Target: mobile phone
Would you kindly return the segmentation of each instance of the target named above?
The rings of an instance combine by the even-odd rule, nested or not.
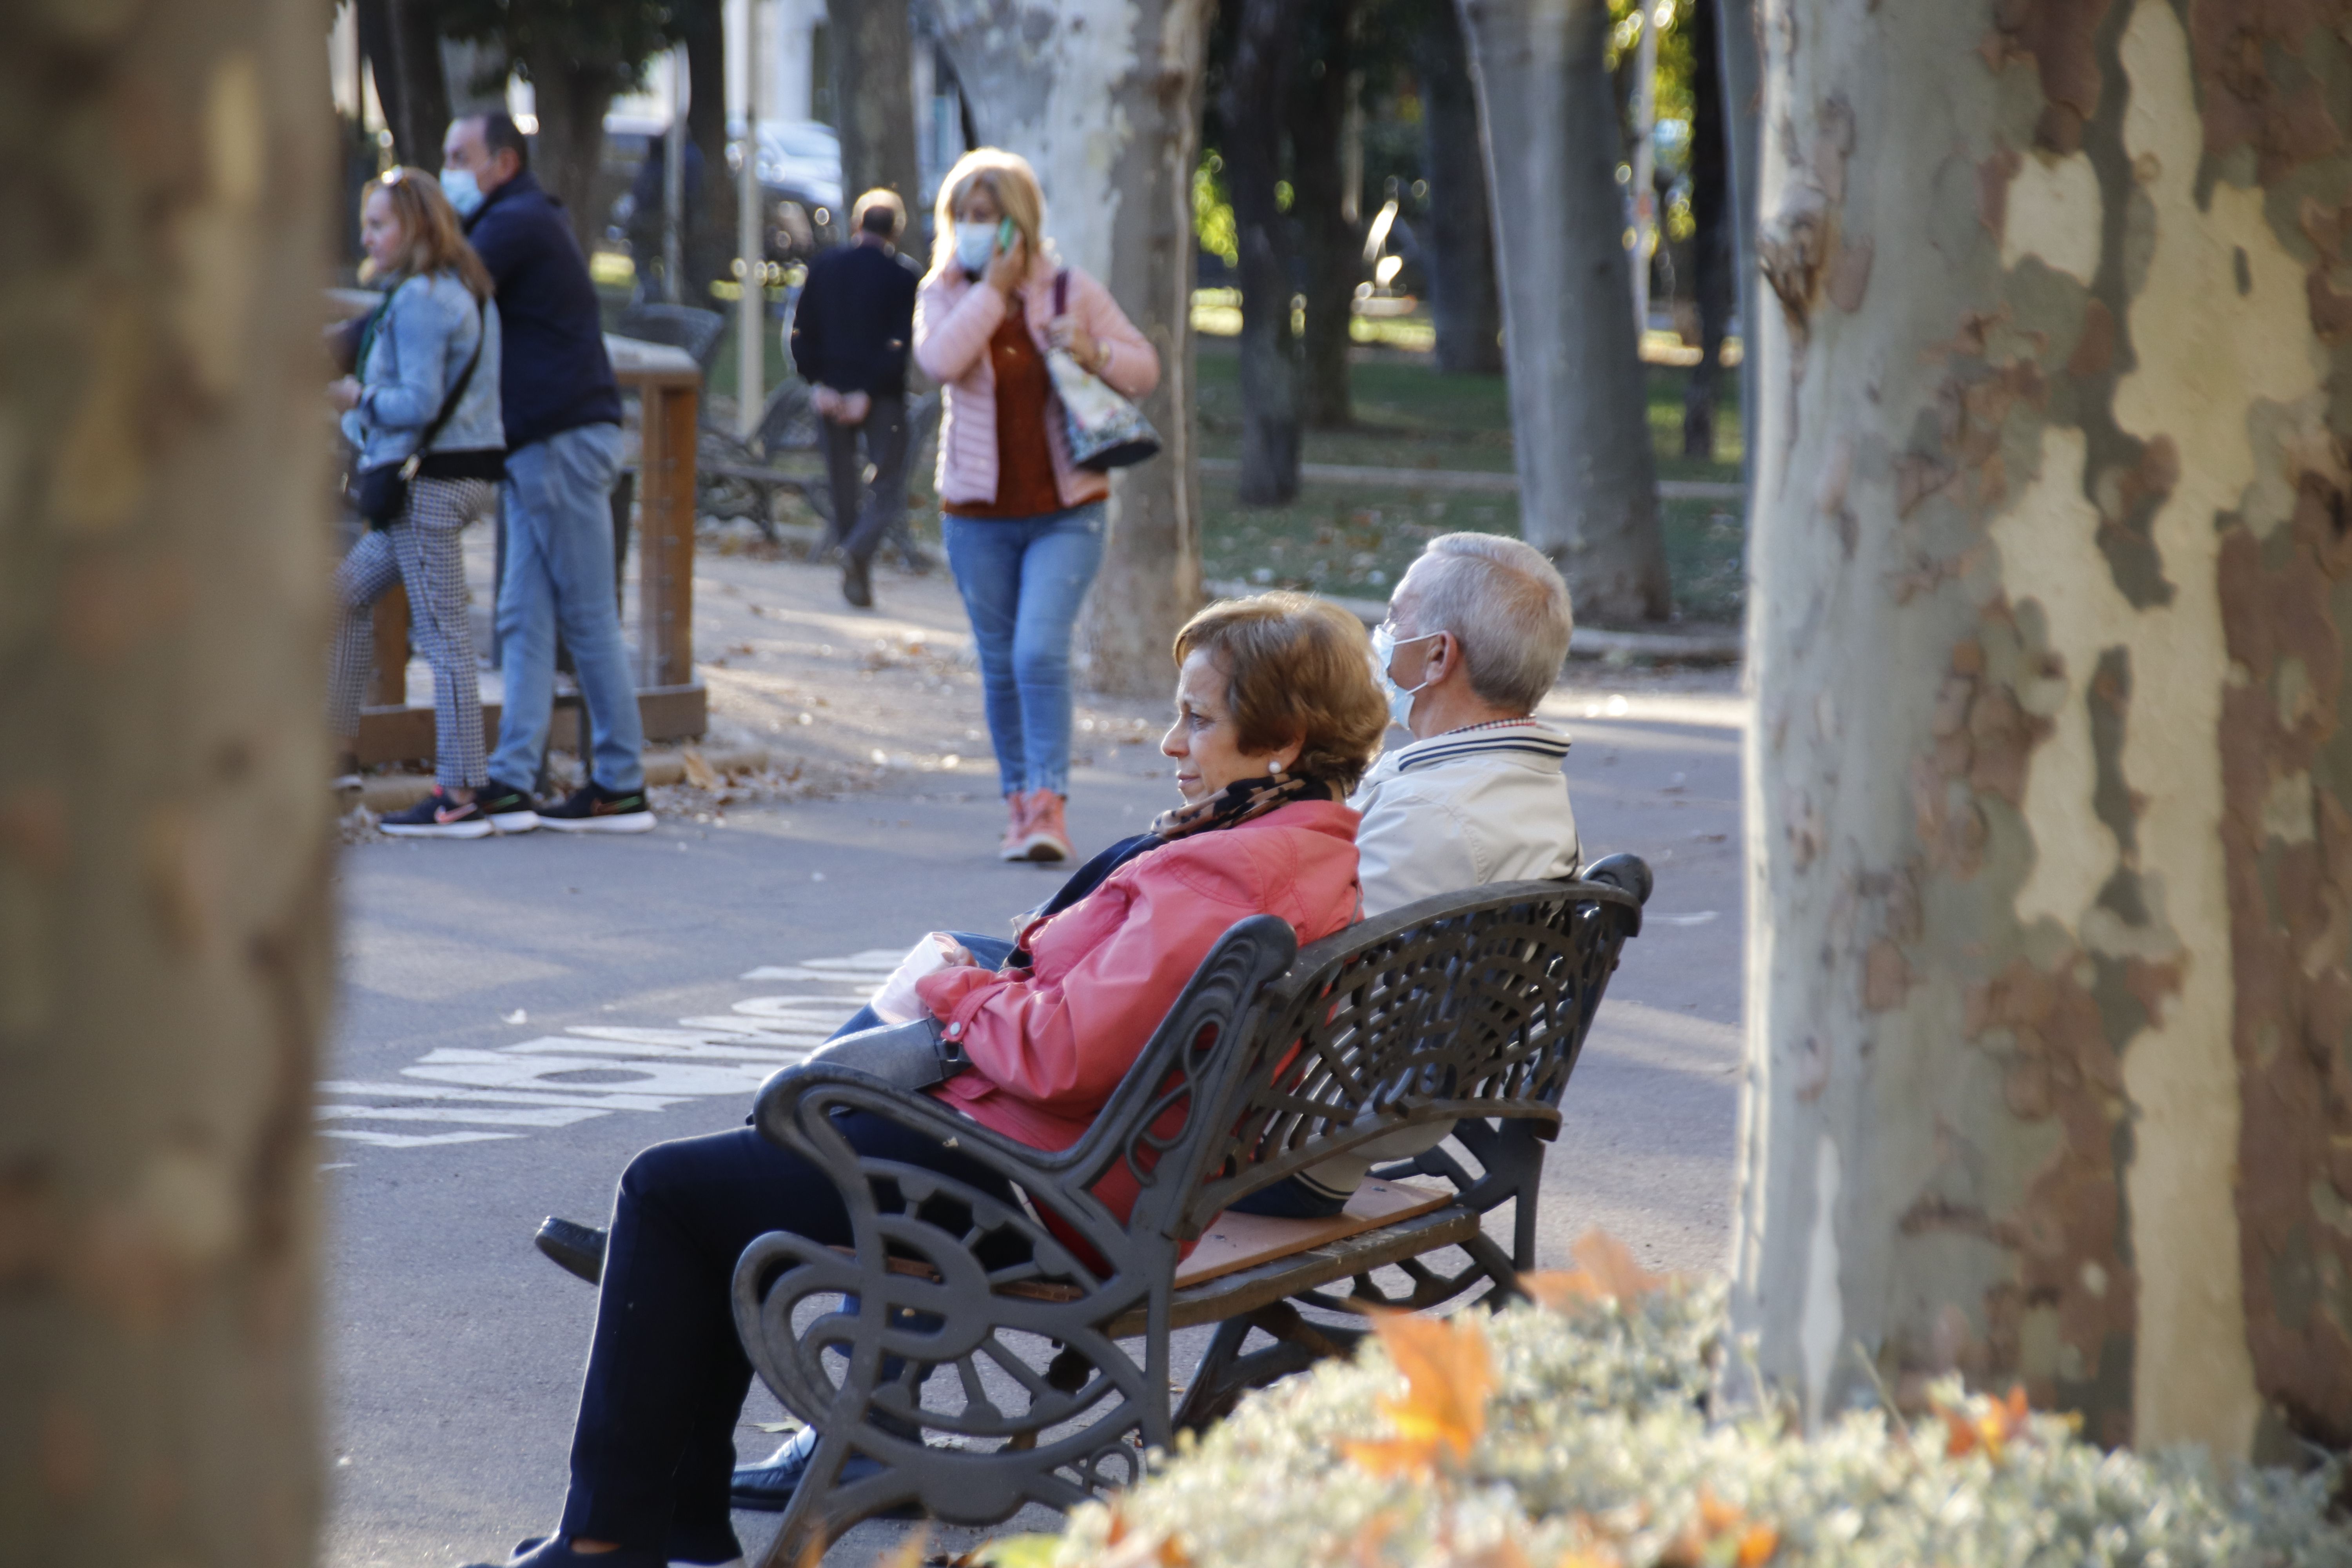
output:
[[[1000,253],[1009,252],[1015,239],[1017,231],[1009,217],[1000,219],[997,234],[996,248]]]

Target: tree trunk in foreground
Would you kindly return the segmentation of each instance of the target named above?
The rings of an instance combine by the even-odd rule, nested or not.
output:
[[[1297,226],[1303,266],[1305,309],[1301,355],[1301,414],[1306,426],[1320,429],[1347,428],[1352,422],[1349,358],[1354,289],[1365,270],[1361,262],[1362,233],[1345,215],[1345,130],[1349,103],[1357,0],[1318,0],[1312,6],[1291,6],[1291,27],[1303,35],[1304,47],[1296,54],[1287,110],[1294,195],[1290,216]]]
[[[1487,182],[1467,47],[1453,0],[1423,0],[1416,36],[1424,132],[1424,162],[1429,187],[1427,229],[1419,237],[1429,279],[1438,365],[1447,372],[1496,374],[1504,367]]]
[[[318,7],[288,0],[184,0],[170,6],[10,6],[0,62],[0,157],[42,221],[39,243],[0,253],[0,425],[15,455],[0,530],[0,1508],[8,1562],[72,1568],[170,1563],[213,1568],[289,1568],[311,1561],[320,1499],[314,1300],[318,1183],[310,1104],[332,952],[323,700],[326,477],[319,418],[322,200],[334,177]]]
[[[1553,560],[1566,577],[1580,620],[1615,625],[1665,618],[1671,606],[1639,348],[1633,318],[1624,204],[1614,174],[1622,144],[1604,57],[1609,23],[1607,0],[1458,0],[1474,60],[1494,205],[1523,535]]]
[[[896,191],[912,210],[920,197],[912,92],[912,48],[908,7],[899,0],[829,0],[831,66],[843,165],[843,197],[845,207],[868,188],[884,187]],[[849,236],[851,212],[839,214],[842,234]]]
[[[1736,1260],[1738,1315],[1815,1418],[1857,1389],[1856,1345],[1895,1387],[1946,1367],[2081,1414],[2096,1439],[2291,1460],[2295,1436],[2341,1448],[2352,1436],[2352,733],[2346,634],[2352,633],[2352,414],[2336,393],[2352,371],[2352,296],[2336,286],[2352,226],[2347,45],[2306,13],[2210,0],[2187,28],[2167,0],[2050,12],[1836,1],[1801,29],[1768,28],[1759,257],[1778,301],[1749,325],[1759,356],[1750,676],[1764,697],[1749,733],[1751,1031]]]
[[[1064,258],[1101,278],[1129,318],[1158,351],[1163,370],[1158,389],[1141,406],[1163,438],[1160,456],[1112,476],[1109,544],[1077,635],[1082,679],[1098,690],[1163,697],[1173,684],[1170,651],[1176,631],[1201,604],[1201,556],[1191,315],[1194,246],[1192,205],[1210,0],[934,0],[935,17],[981,137],[1025,155],[1037,169],[1048,200],[1048,229]]]
[[[1704,1],[1690,11],[1693,110],[1690,128],[1691,202],[1694,218],[1692,288],[1699,323],[1700,356],[1685,384],[1682,441],[1685,457],[1713,459],[1716,448],[1716,420],[1722,374],[1720,358],[1733,300],[1738,247],[1728,168],[1729,153],[1718,53],[1717,10]]]
[[[1237,495],[1244,505],[1279,506],[1295,500],[1298,489],[1303,395],[1299,349],[1292,329],[1293,267],[1286,218],[1276,204],[1286,98],[1293,64],[1296,27],[1286,0],[1242,0],[1220,107],[1231,146],[1223,150],[1236,231],[1243,321],[1237,346],[1243,429]]]

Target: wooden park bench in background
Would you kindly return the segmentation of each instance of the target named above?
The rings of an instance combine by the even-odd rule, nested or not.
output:
[[[1287,924],[1268,915],[1240,921],[1218,942],[1085,1138],[1059,1153],[1033,1150],[977,1125],[940,1102],[818,1060],[778,1073],[760,1093],[756,1121],[764,1136],[815,1163],[839,1188],[852,1219],[854,1246],[835,1249],[775,1232],[747,1247],[735,1274],[735,1321],[750,1358],[781,1402],[818,1431],[818,1452],[763,1561],[793,1565],[856,1522],[911,1504],[953,1524],[994,1524],[1032,1501],[1062,1510],[1138,1479],[1148,1452],[1222,1416],[1244,1393],[1355,1345],[1368,1308],[1428,1309],[1471,1295],[1507,1298],[1534,1262],[1538,1179],[1560,1099],[1623,942],[1638,931],[1651,874],[1636,857],[1613,856],[1573,881],[1500,884],[1420,901],[1298,950]],[[1224,1213],[1235,1200],[1390,1133],[1451,1122],[1451,1142],[1379,1171],[1338,1220],[1277,1220]],[[835,1130],[832,1110],[859,1109],[948,1142],[1011,1183],[1022,1202],[1008,1204],[946,1175],[857,1155]],[[1171,1334],[1213,1324],[1214,1334],[1179,1405],[1171,1397]],[[1092,1194],[1122,1164],[1142,1189],[1123,1226]],[[878,1472],[836,1485],[852,1452],[881,1461]],[[1505,1204],[1513,1207],[1507,1249],[1485,1226]]]

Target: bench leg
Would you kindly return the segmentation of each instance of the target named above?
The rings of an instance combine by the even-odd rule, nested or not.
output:
[[[1175,1429],[1203,1429],[1229,1414],[1244,1394],[1312,1366],[1317,1361],[1350,1352],[1361,1331],[1321,1327],[1307,1321],[1289,1301],[1277,1302],[1220,1324],[1174,1418]],[[1276,1340],[1274,1345],[1244,1354],[1241,1349],[1253,1330],[1262,1330]]]

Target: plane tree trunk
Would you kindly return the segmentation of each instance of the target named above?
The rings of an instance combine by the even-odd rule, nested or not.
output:
[[[1220,109],[1231,145],[1222,150],[1235,222],[1243,321],[1237,346],[1243,426],[1238,495],[1244,505],[1284,505],[1296,498],[1298,489],[1303,401],[1301,353],[1292,325],[1295,266],[1289,226],[1276,201],[1286,94],[1295,54],[1296,18],[1285,0],[1241,0]]]
[[[679,40],[686,48],[688,82],[688,135],[701,162],[700,178],[689,184],[685,208],[682,267],[688,287],[681,292],[683,303],[715,309],[708,285],[731,277],[738,247],[738,186],[728,172],[729,131],[726,100],[726,30],[720,0],[689,0],[673,8]]]
[[[604,224],[604,215],[593,211],[594,185],[604,142],[604,120],[614,94],[613,65],[605,60],[581,61],[564,50],[535,41],[521,53],[533,88],[538,128],[531,166],[540,183],[562,206],[574,236],[584,253],[592,250]],[[706,193],[715,179],[724,184],[724,162],[714,170],[707,165],[703,184]]]
[[[981,139],[1024,154],[1037,169],[1048,200],[1048,230],[1063,257],[1098,277],[1161,358],[1161,381],[1142,408],[1164,441],[1158,458],[1112,475],[1109,543],[1077,632],[1081,677],[1097,690],[1162,697],[1173,681],[1169,652],[1176,631],[1201,604],[1201,556],[1191,300],[1193,279],[1192,177],[1197,158],[1210,0],[934,0],[934,16]]]
[[[1468,54],[1454,0],[1423,0],[1416,33],[1426,175],[1429,187],[1427,232],[1421,236],[1424,266],[1429,276],[1438,366],[1448,372],[1496,374],[1504,366],[1487,181]]]
[[[450,113],[450,102],[440,49],[437,8],[432,0],[360,0],[357,16],[362,49],[368,55],[379,101],[394,137],[396,160],[404,164],[438,171],[442,142]]]
[[[850,203],[866,190],[884,186],[897,192],[911,209],[919,198],[912,73],[912,47],[908,10],[904,3],[876,3],[872,0],[832,0],[828,8],[835,116],[842,147],[844,202]],[[839,215],[843,234],[848,235],[850,213]]]
[[[2069,10],[1835,1],[1800,29],[1767,29],[1759,256],[1772,293],[1749,329],[1759,381],[1749,669],[1761,703],[1749,731],[1750,1026],[1734,1310],[1813,1419],[1839,1406],[1863,1376],[1855,1347],[1900,1394],[1947,1368],[2082,1415],[2095,1440],[2294,1461],[2297,1442],[2352,1445],[2352,295],[2341,287],[2352,220],[2346,43],[2315,14],[2239,1],[2126,0]]]
[[[1343,428],[1353,423],[1349,354],[1354,289],[1364,271],[1361,260],[1362,233],[1347,216],[1345,137],[1355,51],[1352,42],[1359,0],[1318,0],[1310,6],[1292,5],[1292,26],[1302,33],[1308,48],[1299,55],[1287,106],[1294,197],[1290,214],[1298,234],[1305,310],[1301,351],[1300,413],[1305,426],[1320,429]]]
[[[335,175],[318,8],[259,0],[183,0],[168,6],[11,6],[0,67],[0,160],[38,220],[36,240],[0,251],[0,423],[13,457],[0,549],[0,1484],[8,1561],[59,1568],[173,1563],[289,1568],[312,1562],[321,1489],[315,1303],[319,1183],[310,1105],[332,962],[331,827],[323,719],[327,479],[320,412],[323,205]]]
[[[1717,415],[1722,374],[1720,359],[1733,301],[1738,247],[1729,175],[1729,153],[1717,43],[1718,17],[1715,5],[1702,2],[1690,11],[1693,110],[1690,128],[1691,203],[1694,221],[1692,284],[1699,327],[1700,356],[1686,383],[1683,421],[1684,456],[1710,459],[1715,456]]]
[[[1671,606],[1642,368],[1632,309],[1624,206],[1614,173],[1622,142],[1604,55],[1610,19],[1606,0],[1458,0],[1474,64],[1492,192],[1523,535],[1555,562],[1568,581],[1580,620],[1622,625],[1665,618]]]

